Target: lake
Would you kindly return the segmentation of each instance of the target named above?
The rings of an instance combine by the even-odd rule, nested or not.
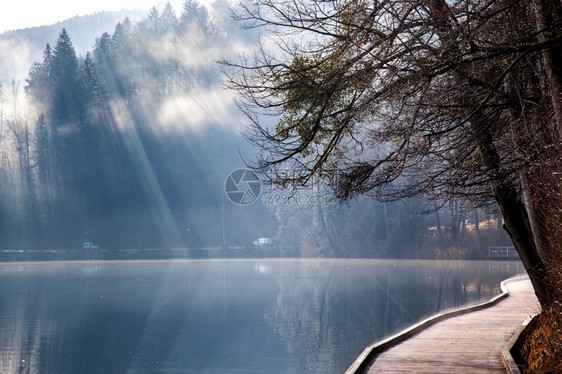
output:
[[[499,283],[510,276],[525,272],[520,262],[314,259],[246,259],[242,260],[183,260],[165,261],[0,263],[0,356],[2,373],[291,373],[343,373],[366,346],[437,312],[486,300],[500,292]]]

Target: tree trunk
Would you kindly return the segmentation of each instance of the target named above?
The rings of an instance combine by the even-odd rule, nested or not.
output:
[[[495,145],[493,136],[490,132],[489,120],[481,111],[477,111],[475,116],[478,120],[472,123],[473,135],[478,142],[479,148],[483,156],[483,162],[492,177],[494,195],[504,219],[504,226],[510,237],[529,276],[540,304],[544,307],[550,304],[555,294],[555,288],[551,280],[548,276],[544,260],[538,252],[537,241],[534,236],[527,211],[516,189],[510,179],[508,174],[502,170],[500,157]]]
[[[562,59],[562,48],[558,45],[543,52],[543,62],[546,75],[547,89],[546,93],[550,100],[554,113],[554,118],[557,124],[558,130],[558,135],[562,140],[562,66],[560,62]],[[541,43],[561,36],[559,23],[562,22],[562,6],[559,0],[533,0],[533,7],[537,29],[539,31],[538,38]]]
[[[545,252],[545,248],[544,238],[542,234],[541,226],[538,221],[535,210],[533,206],[535,204],[537,204],[538,197],[532,198],[531,195],[531,187],[527,177],[524,173],[520,173],[520,177],[522,188],[522,201],[526,209],[527,215],[529,221],[529,225],[532,233],[537,251],[539,255],[543,256]]]
[[[550,304],[555,293],[554,287],[549,280],[545,264],[539,255],[536,247],[526,210],[523,204],[514,188],[504,185],[496,188],[495,194],[496,200],[504,218],[504,228],[508,233],[530,279],[540,304],[544,307]]]
[[[479,226],[480,223],[478,210],[477,209],[474,213],[474,222],[476,235],[477,239],[477,243],[479,252],[481,252],[484,250],[483,247],[482,238]]]
[[[504,219],[504,227],[509,235],[529,276],[540,304],[544,307],[549,305],[555,296],[556,287],[548,275],[544,259],[540,256],[526,209],[509,177],[502,168],[501,158],[496,148],[492,134],[490,120],[478,102],[473,105],[476,110],[471,113],[471,120],[472,134],[477,142],[483,157],[483,163],[492,179],[494,195]],[[548,95],[553,106],[558,127],[558,134],[562,139],[562,113],[557,114],[556,110],[561,108],[561,96],[560,48],[554,48],[544,52],[543,56],[548,84]],[[533,0],[536,24],[539,30],[550,28],[555,31],[554,26],[562,16],[560,0]],[[446,0],[428,0],[431,16],[433,20],[443,33],[442,38],[447,40],[447,33],[455,32],[450,25],[455,21]],[[461,82],[472,75],[462,67],[457,71]],[[539,35],[539,40],[544,41],[548,35],[543,32]],[[544,238],[538,238],[539,242]]]

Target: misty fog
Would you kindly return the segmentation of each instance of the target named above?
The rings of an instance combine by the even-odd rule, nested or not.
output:
[[[1,93],[0,132],[0,223],[1,249],[80,249],[83,243],[91,243],[109,253],[125,248],[195,249],[224,247],[234,249],[251,248],[257,238],[271,238],[279,256],[387,257],[434,256],[436,233],[430,229],[438,219],[442,224],[459,225],[465,214],[461,206],[452,206],[434,215],[419,215],[428,208],[421,198],[382,204],[363,198],[341,205],[334,200],[328,187],[321,183],[302,189],[271,189],[264,179],[260,195],[250,204],[236,204],[225,193],[225,182],[230,173],[252,162],[255,152],[244,137],[248,120],[236,106],[234,94],[224,87],[225,72],[232,73],[218,61],[237,61],[257,47],[259,35],[231,19],[228,0],[217,0],[209,8],[188,0],[180,11],[168,4],[147,13],[131,12],[102,13],[87,17],[77,17],[53,26],[21,30],[0,35]]]

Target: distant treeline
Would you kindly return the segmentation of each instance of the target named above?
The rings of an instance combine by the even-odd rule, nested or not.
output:
[[[501,225],[501,218],[497,212],[471,209],[469,205],[454,203],[439,207],[420,198],[412,198],[394,202],[380,203],[365,196],[343,205],[332,204],[328,205],[317,204],[309,205],[270,206],[278,220],[278,236],[282,247],[297,248],[297,252],[306,257],[324,256],[347,257],[404,258],[483,259],[488,257],[487,246],[507,245],[509,240]]]
[[[230,17],[227,0],[214,1],[212,13],[192,0],[186,0],[179,17],[168,3],[161,12],[154,8],[143,21],[133,25],[127,18],[116,26],[113,32],[100,35],[91,51],[77,57],[70,35],[63,28],[54,44],[45,46],[42,59],[31,65],[24,87],[27,105],[25,111],[18,108],[19,83],[15,81],[4,90],[0,134],[0,249],[33,249],[42,252],[6,252],[5,259],[60,258],[48,250],[56,249],[79,249],[84,241],[94,243],[104,251],[86,256],[120,259],[117,248],[161,248],[242,247],[241,256],[256,255],[251,243],[258,237],[274,237],[279,256],[394,257],[482,257],[487,245],[497,245],[507,241],[498,225],[479,230],[480,225],[467,223],[492,218],[486,212],[473,212],[460,205],[451,205],[429,214],[419,214],[430,209],[421,198],[383,204],[364,197],[341,206],[336,204],[281,204],[270,194],[249,206],[235,206],[224,195],[225,179],[231,171],[244,165],[242,159],[251,158],[252,152],[235,129],[243,120],[232,108],[228,92],[222,89],[220,67],[215,61],[227,58],[237,59],[240,51],[252,45],[255,35],[240,28]],[[13,105],[12,116],[3,115],[5,108]]]
[[[155,8],[139,23],[133,24],[127,19],[117,25],[113,33],[99,36],[92,51],[77,57],[70,35],[63,29],[53,45],[46,45],[42,59],[32,64],[25,82],[26,111],[17,108],[18,82],[4,88],[4,107],[14,104],[11,120],[2,115],[0,171],[0,246],[4,248],[77,248],[84,242],[93,242],[107,248],[222,245],[225,235],[222,225],[224,180],[232,168],[242,166],[235,131],[229,131],[238,119],[219,118],[221,107],[227,101],[205,103],[209,112],[205,118],[189,108],[198,108],[201,98],[220,96],[220,68],[214,61],[233,50],[232,45],[244,44],[243,35],[232,25],[226,1],[216,2],[212,19],[208,10],[192,0],[187,0],[179,17],[168,3],[161,12]],[[241,226],[249,242],[258,234]],[[188,109],[181,105],[190,100]]]

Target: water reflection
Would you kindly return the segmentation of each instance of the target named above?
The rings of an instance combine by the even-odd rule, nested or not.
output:
[[[517,263],[468,262],[351,260],[262,260],[139,262],[106,262],[10,264],[0,265],[0,357],[3,373],[133,373],[156,372],[201,373],[342,373],[367,345],[438,311],[487,299],[498,293],[500,280],[523,270]]]
[[[263,263],[259,262],[254,265],[254,269],[260,274],[269,274],[271,271],[271,265],[267,263]]]

